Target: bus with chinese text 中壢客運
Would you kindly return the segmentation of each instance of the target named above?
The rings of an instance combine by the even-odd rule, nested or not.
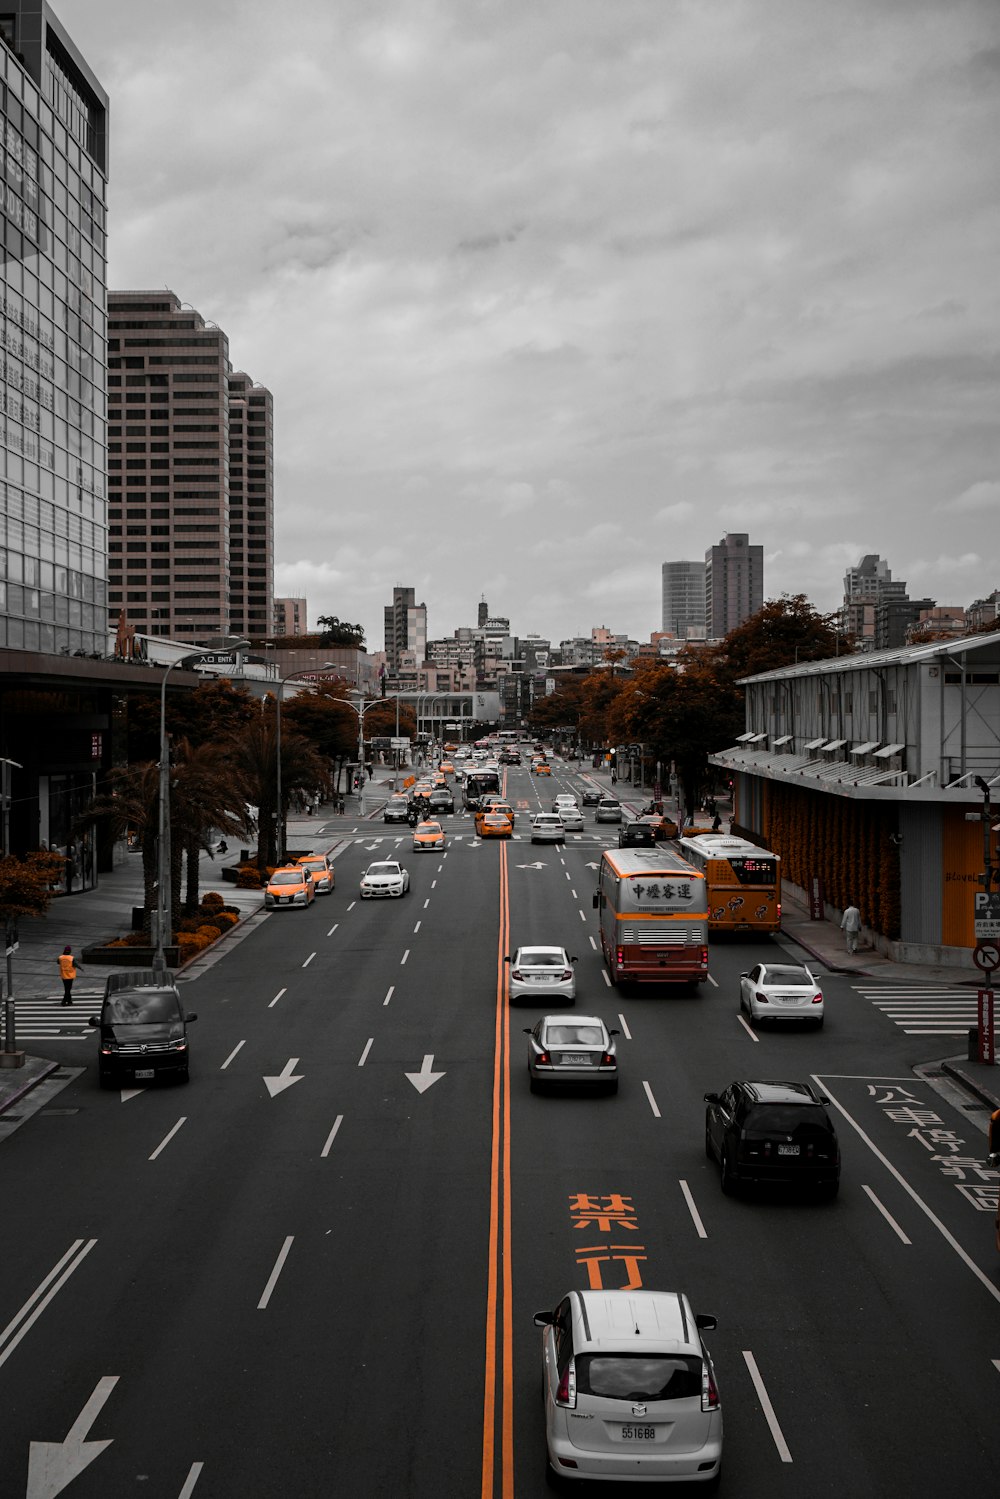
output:
[[[705,876],[674,851],[661,848],[618,848],[603,851],[594,903],[599,913],[602,952],[612,984],[624,982],[697,985],[708,978],[708,904]]]
[[[681,838],[677,843],[685,859],[703,874],[707,882],[710,936],[728,933],[776,933],[781,925],[781,876],[779,856],[744,839],[729,835],[705,833]]]

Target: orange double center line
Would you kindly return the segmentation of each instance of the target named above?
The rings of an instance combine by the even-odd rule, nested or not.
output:
[[[509,942],[509,896],[506,843],[500,843],[500,876],[491,1148],[489,1248],[487,1301],[482,1479],[482,1499],[493,1499],[499,1407],[501,1499],[513,1499],[512,1265],[510,1207],[510,1161],[509,1008],[506,1001],[508,980],[505,960]]]

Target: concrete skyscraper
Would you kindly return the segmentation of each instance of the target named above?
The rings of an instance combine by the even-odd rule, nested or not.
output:
[[[417,668],[424,662],[427,650],[427,620],[426,605],[415,603],[415,590],[411,587],[396,586],[393,591],[393,602],[384,608],[385,634],[385,651],[389,673],[395,676],[400,670],[402,652],[407,651],[414,652]]]
[[[124,607],[127,621],[139,631],[195,640],[234,632],[268,635],[272,624],[273,578],[273,441],[270,393],[230,367],[228,336],[169,291],[134,291],[109,294],[109,489],[110,504],[109,611],[112,624]]]
[[[748,533],[728,533],[719,544],[708,549],[705,555],[705,595],[706,599],[705,618],[708,637],[714,639],[723,637],[759,610],[763,604],[763,546],[749,544]]]
[[[3,402],[0,417],[5,473],[0,485],[0,552],[7,564],[0,572],[0,646],[36,651],[104,654],[107,647],[107,586],[106,415],[105,392],[107,97],[71,39],[44,0],[10,0],[0,11],[0,108],[3,112],[2,281]]]
[[[706,618],[706,563],[697,561],[670,561],[662,564],[662,630],[680,639],[704,637]]]

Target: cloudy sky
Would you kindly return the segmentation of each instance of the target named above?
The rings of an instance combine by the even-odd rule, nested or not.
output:
[[[600,624],[642,638],[660,626],[660,563],[700,557],[729,530],[764,544],[766,597],[803,590],[823,610],[839,603],[845,568],[878,551],[915,594],[963,604],[1000,586],[999,277],[1000,4],[990,0],[336,0],[54,0],[56,10],[111,97],[110,283],[113,288],[170,288],[229,333],[232,362],[275,393],[277,591],[366,626],[370,648],[382,648],[382,609],[395,583],[415,586],[435,637],[474,621],[480,595],[519,632],[568,637]]]

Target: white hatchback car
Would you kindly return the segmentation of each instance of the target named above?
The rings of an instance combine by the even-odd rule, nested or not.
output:
[[[575,804],[571,806],[563,805],[558,808],[557,814],[565,831],[578,832],[584,832],[584,820],[580,810]]]
[[[509,998],[513,1001],[523,999],[556,997],[573,1003],[576,995],[574,965],[578,960],[575,955],[571,957],[564,948],[553,946],[522,946],[517,949],[512,960],[509,956],[505,961],[510,964]]]
[[[646,1482],[678,1481],[716,1483],[720,1472],[723,1440],[722,1410],[712,1361],[701,1334],[716,1327],[715,1317],[695,1314],[684,1293],[646,1290],[571,1291],[554,1310],[535,1313],[534,1324],[543,1328],[543,1391],[548,1459],[554,1473],[569,1479]]]
[[[740,977],[740,1009],[748,1014],[751,1023],[765,1020],[780,1023],[792,1021],[806,1021],[818,1029],[822,1027],[824,1019],[824,997],[820,986],[805,964],[773,964],[759,963]]]
[[[360,898],[399,898],[409,891],[409,873],[396,861],[377,861],[370,864],[361,877]]]

